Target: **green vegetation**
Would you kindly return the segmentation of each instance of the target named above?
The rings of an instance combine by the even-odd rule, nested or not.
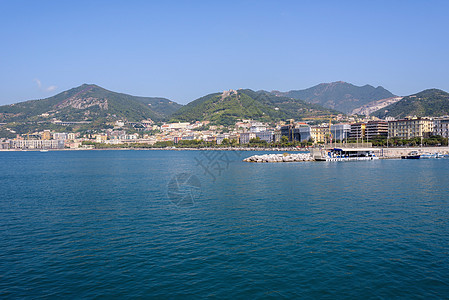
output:
[[[65,121],[95,121],[100,119],[105,120],[112,121],[120,119],[130,121],[140,121],[144,119],[151,119],[154,121],[167,120],[170,116],[182,106],[165,98],[160,98],[138,97],[125,94],[112,92],[95,85],[89,85],[85,84],[80,86],[58,94],[52,97],[44,99],[22,102],[10,105],[0,106],[0,122],[11,122],[15,121],[20,122],[48,122],[53,118],[59,119]]]
[[[394,147],[410,147],[421,146],[421,141],[423,146],[448,146],[448,139],[441,136],[431,136],[428,138],[424,138],[422,139],[418,137],[410,139],[401,139],[396,137],[387,139],[387,136],[379,136],[367,141],[376,147],[387,147],[385,146]],[[348,139],[347,143],[355,143],[358,141],[355,139]],[[360,139],[358,142],[362,142]],[[365,139],[364,142],[367,142]]]
[[[435,117],[447,115],[449,114],[449,93],[436,89],[429,89],[413,95],[405,97],[399,101],[375,112],[371,115],[381,118],[390,117],[399,118],[403,118],[407,116],[428,117]]]
[[[293,118],[299,120],[306,117],[317,117],[331,115],[336,115],[338,112],[327,109],[320,106],[306,103],[302,101],[289,98],[276,96],[270,93],[262,91],[257,92],[250,90],[239,90],[236,92],[223,94],[217,93],[208,95],[192,102],[181,108],[178,112],[174,113],[171,120],[172,122],[185,121],[189,122],[206,120],[215,125],[220,125],[229,126],[235,124],[238,120],[251,119],[265,122],[269,122]]]

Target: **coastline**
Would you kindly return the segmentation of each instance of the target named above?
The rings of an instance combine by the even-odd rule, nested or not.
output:
[[[250,147],[252,148],[242,147],[224,147],[222,148],[115,148],[93,149],[80,148],[78,149],[48,149],[48,152],[59,151],[145,151],[147,150],[152,151],[156,150],[158,151],[162,150],[169,151],[249,151],[284,152],[309,152],[311,148],[258,148]],[[444,146],[442,147],[415,147],[393,148],[375,148],[376,155],[381,159],[395,159],[407,154],[412,151],[416,151],[421,154],[428,152],[433,153],[449,154],[449,146]],[[24,150],[20,149],[0,149],[0,152],[39,152],[43,149],[28,149]]]

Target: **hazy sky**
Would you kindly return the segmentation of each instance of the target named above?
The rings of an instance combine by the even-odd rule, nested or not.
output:
[[[231,89],[245,88],[283,91],[307,88],[323,82],[344,81],[359,85],[381,85],[397,95],[407,95],[429,88],[438,88],[449,91],[449,1],[274,1],[41,1],[0,0],[0,105],[27,100],[45,98],[84,83],[94,83],[110,90],[141,96],[163,96],[183,104],[209,93]]]

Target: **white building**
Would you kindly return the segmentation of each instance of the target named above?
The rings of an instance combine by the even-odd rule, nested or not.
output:
[[[10,148],[13,149],[63,149],[64,147],[64,140],[11,140],[10,143]]]
[[[246,133],[240,133],[240,144],[247,144],[249,143],[251,139],[256,138],[256,133],[248,132]]]
[[[433,133],[434,135],[438,135],[447,138],[449,138],[449,116],[444,117],[436,118],[434,121],[434,129]]]

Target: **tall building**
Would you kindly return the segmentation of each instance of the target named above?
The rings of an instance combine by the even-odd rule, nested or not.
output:
[[[312,136],[311,127],[307,125],[301,124],[294,125],[290,124],[291,125],[286,125],[281,127],[281,136],[285,136],[288,137],[289,142],[295,141],[304,142],[302,141],[307,141],[311,138],[313,138]]]
[[[330,132],[329,131],[329,127],[314,126],[312,127],[311,128],[311,136],[315,143],[324,143],[326,142]]]
[[[355,123],[350,125],[351,126],[350,137],[356,139],[361,139],[365,138],[366,128],[366,124],[364,123]]]
[[[336,140],[342,141],[347,139],[348,138],[349,138],[351,130],[351,125],[347,124],[334,124],[336,125],[331,125],[331,126],[330,130],[332,135],[333,141],[338,141]]]
[[[388,122],[384,121],[370,121],[366,123],[365,130],[365,134],[367,138],[368,139],[372,139],[376,137],[383,136],[387,136],[388,134]]]
[[[438,135],[447,138],[449,138],[449,116],[444,117],[436,118],[434,121],[434,129],[433,133],[434,135]]]
[[[294,133],[293,133],[295,126],[291,124],[283,126],[282,126],[280,130],[281,132],[281,136],[285,136],[287,137],[289,142],[291,142],[295,140]]]
[[[434,121],[430,119],[426,118],[419,118],[413,117],[415,118],[407,118],[388,122],[388,133],[389,137],[397,137],[403,139],[409,139],[417,137],[422,137],[426,138],[433,134],[434,128]]]

